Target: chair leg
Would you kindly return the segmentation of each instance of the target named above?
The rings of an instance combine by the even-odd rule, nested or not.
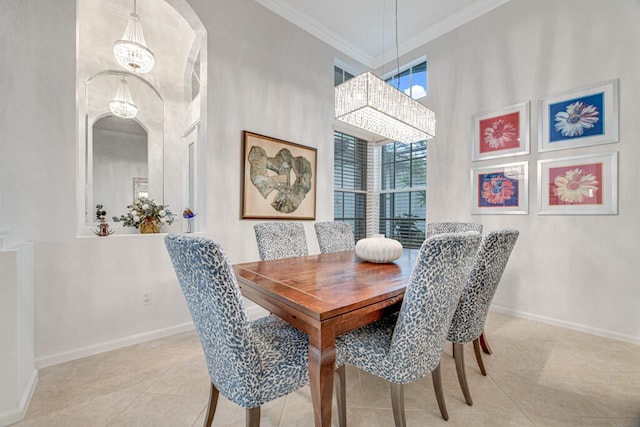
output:
[[[490,355],[492,354],[492,351],[489,345],[485,335],[484,330],[479,337],[483,352]]]
[[[467,382],[465,369],[464,365],[464,361],[463,344],[454,344],[454,356],[457,374],[462,391],[465,398],[466,403],[471,406],[473,404],[469,390]]]
[[[439,363],[438,365],[432,372],[432,379],[435,393],[441,415],[444,420],[448,420],[449,418],[444,397],[442,385],[440,365]]]
[[[339,427],[346,427],[346,372],[345,365],[343,365],[335,370],[336,375],[335,376],[336,380],[334,381],[336,398],[337,401],[338,411]]]
[[[247,408],[246,411],[246,427],[259,427],[260,425],[260,406],[252,408]]]
[[[481,340],[477,339],[473,341],[474,350],[477,362],[481,372],[483,376],[486,376],[487,374],[483,363],[482,356],[480,341]]]
[[[406,427],[406,423],[404,403],[404,391],[403,384],[390,383],[391,389],[391,396],[394,419],[396,427]]]
[[[219,392],[213,383],[211,383],[210,390],[210,395],[209,400],[206,417],[205,418],[204,427],[211,427],[216,409],[218,400]]]

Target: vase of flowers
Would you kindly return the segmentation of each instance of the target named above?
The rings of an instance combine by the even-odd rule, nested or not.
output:
[[[144,196],[127,206],[129,212],[119,218],[123,222],[123,226],[131,226],[139,229],[141,233],[158,233],[164,224],[171,224],[174,220],[174,216],[166,205],[158,205],[153,199],[149,199]]]
[[[187,233],[192,233],[193,231],[193,224],[194,218],[196,215],[191,209],[187,207],[183,212],[183,217],[188,220],[187,221]]]

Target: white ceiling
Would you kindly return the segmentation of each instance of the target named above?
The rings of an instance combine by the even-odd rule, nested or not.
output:
[[[396,58],[396,3],[397,9],[398,55],[402,55],[468,22],[509,1],[510,0],[254,0],[350,57],[371,68],[377,68]]]

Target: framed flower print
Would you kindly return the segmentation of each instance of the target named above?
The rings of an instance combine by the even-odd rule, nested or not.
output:
[[[528,161],[506,164],[475,168],[471,168],[471,187],[472,197],[471,214],[528,214]]]
[[[549,151],[618,142],[618,80],[616,79],[544,98],[539,101],[540,116],[539,129],[539,151]]]
[[[472,121],[472,130],[473,134],[472,145],[472,160],[474,161],[519,155],[529,153],[529,101],[512,105],[496,111],[474,115]]]
[[[564,214],[568,215],[617,214],[617,152],[611,153],[593,154],[538,161],[538,180],[539,214]]]

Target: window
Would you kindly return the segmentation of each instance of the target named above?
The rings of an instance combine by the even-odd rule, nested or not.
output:
[[[393,238],[401,242],[406,248],[419,248],[424,240],[425,236],[426,212],[426,140],[417,143],[407,144],[397,142],[384,145],[381,149],[381,184],[379,214],[380,222],[379,231],[387,237]]]
[[[389,84],[415,99],[418,99],[426,96],[427,90],[427,79],[426,60],[416,65],[411,66],[405,70],[385,80]]]
[[[354,77],[354,75],[350,74],[350,73],[337,66],[334,66],[334,86],[337,86],[346,81]]]
[[[367,141],[339,132],[334,132],[334,219],[344,221],[351,225],[356,241],[366,236],[367,179]]]
[[[373,161],[373,156],[368,156],[368,145],[367,141],[336,131],[334,135],[334,219],[345,221],[351,225],[356,241],[367,236],[367,221],[377,212],[367,211],[368,201],[368,192],[372,176],[379,176],[379,191],[374,191],[379,203],[376,221],[377,230],[369,230],[374,233],[378,232],[401,242],[406,248],[419,248],[424,240],[426,223],[426,141],[410,144],[392,143],[376,148],[378,162]]]
[[[345,221],[351,225],[356,241],[367,236],[367,222],[371,233],[382,233],[387,237],[396,239],[408,248],[419,248],[424,240],[426,223],[426,141],[410,144],[396,142],[370,149],[366,140],[335,131],[334,136],[334,219]],[[398,85],[401,90],[416,99],[426,95],[426,61],[422,60],[386,80],[388,84]],[[338,66],[334,66],[334,84],[338,85],[354,76]]]

